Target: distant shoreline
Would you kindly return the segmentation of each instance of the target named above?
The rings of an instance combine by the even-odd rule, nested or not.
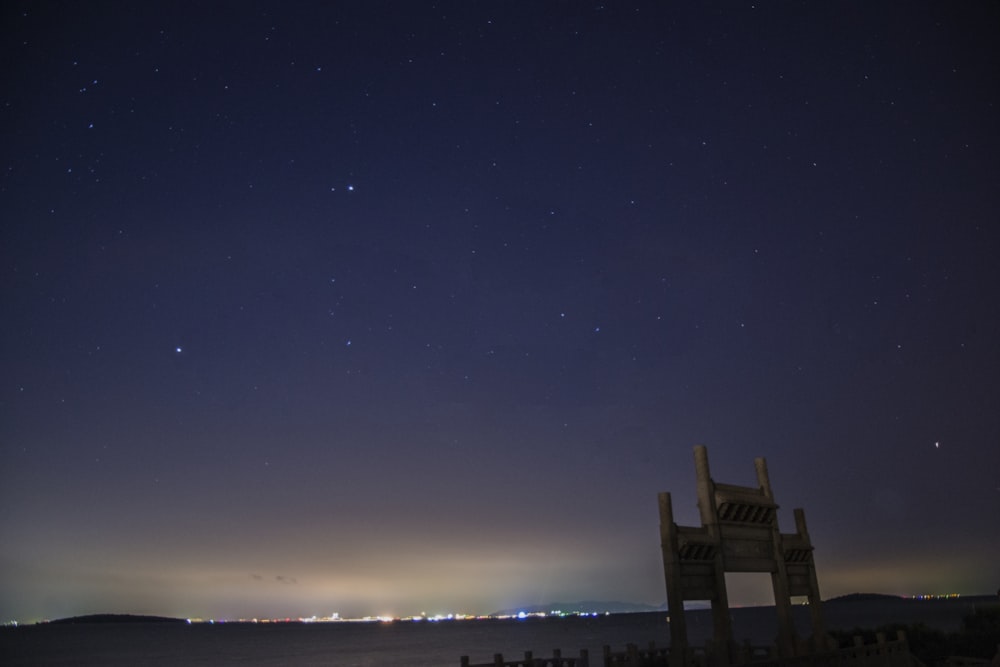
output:
[[[952,597],[929,597],[922,598],[876,593],[852,593],[823,600],[823,605],[838,605],[848,603],[895,602],[919,605],[937,602],[990,603],[1000,601],[996,595],[967,595]],[[75,625],[120,624],[188,624],[192,622],[188,619],[163,616],[113,613],[103,613],[76,616],[37,622],[32,625]],[[667,613],[666,609],[658,609],[648,606],[641,610],[628,610],[622,609],[605,611],[601,615],[610,614],[614,615],[636,613]],[[488,619],[502,619],[517,615],[500,612],[483,617],[469,617],[461,620]],[[284,623],[307,623],[309,619],[283,619]],[[549,614],[539,614],[533,606],[528,614],[549,617]],[[252,622],[241,620],[219,621],[227,623]],[[398,618],[391,621],[422,620],[409,618]],[[731,610],[745,609],[750,607],[732,607]],[[553,607],[549,606],[537,606],[537,609]],[[760,605],[760,607],[773,607],[773,605]],[[573,608],[574,605],[564,605],[563,607]],[[689,613],[698,609],[688,609]],[[565,615],[578,615],[571,612]],[[384,621],[390,619],[377,619]]]

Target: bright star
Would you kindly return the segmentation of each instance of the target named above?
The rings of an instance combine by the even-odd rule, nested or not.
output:
[[[183,352],[183,351],[182,347],[178,346],[175,348],[175,352],[179,354]]]

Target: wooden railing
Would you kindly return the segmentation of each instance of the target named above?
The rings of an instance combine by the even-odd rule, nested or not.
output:
[[[579,657],[562,657],[560,649],[555,649],[552,657],[544,658],[534,658],[532,651],[525,651],[524,657],[520,659],[506,660],[502,654],[495,654],[493,662],[483,663],[471,663],[468,656],[461,656],[460,667],[589,667],[589,657],[587,649],[581,649]]]
[[[854,636],[853,645],[849,647],[789,657],[778,657],[774,647],[744,645],[733,647],[731,656],[728,660],[714,652],[710,645],[689,648],[683,658],[676,656],[675,663],[671,661],[670,647],[657,647],[653,641],[645,649],[629,643],[625,651],[613,652],[609,646],[604,646],[600,662],[591,663],[587,649],[582,649],[577,657],[563,656],[559,650],[554,651],[552,657],[535,658],[531,651],[526,651],[523,658],[510,660],[496,653],[492,662],[472,664],[467,655],[461,658],[460,667],[679,667],[714,667],[722,665],[750,665],[757,667],[922,667],[922,663],[911,655],[904,631],[899,631],[895,640],[887,641],[883,633],[879,633],[875,644],[864,644],[862,637]]]

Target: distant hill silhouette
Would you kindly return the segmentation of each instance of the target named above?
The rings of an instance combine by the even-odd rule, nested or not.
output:
[[[655,606],[639,603],[612,601],[588,601],[573,602],[556,602],[538,605],[532,605],[493,612],[492,616],[509,616],[516,615],[522,612],[530,614],[535,613],[549,613],[553,611],[559,611],[572,614],[579,613],[635,613],[665,611],[666,605]]]
[[[92,614],[58,619],[47,622],[51,624],[96,624],[127,623],[187,623],[186,619],[146,615],[120,614]]]
[[[874,593],[853,593],[827,599],[825,602],[838,602],[861,601],[892,600],[899,600],[904,598],[897,595]]]

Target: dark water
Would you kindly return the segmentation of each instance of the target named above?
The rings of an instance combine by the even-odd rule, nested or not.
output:
[[[665,614],[629,614],[590,618],[538,619],[499,621],[361,623],[255,625],[251,624],[181,625],[135,624],[70,626],[56,625],[24,627],[0,631],[0,665],[121,665],[258,665],[429,667],[457,666],[461,655],[468,655],[474,663],[491,662],[494,652],[520,658],[527,649],[537,656],[548,655],[557,647],[566,655],[578,655],[581,648],[590,648],[591,654],[599,657],[603,643],[611,643],[620,651],[630,641],[669,643]]]
[[[622,651],[627,643],[668,645],[669,630],[664,613],[642,613],[583,618],[369,624],[349,623],[258,625],[245,624],[189,625],[129,624],[109,625],[45,625],[0,629],[0,665],[27,665],[120,666],[131,665],[306,666],[457,667],[461,655],[469,655],[473,663],[488,663],[496,652],[514,658],[531,649],[536,657],[548,656],[558,647],[566,657],[578,655],[581,647],[589,650],[594,665],[605,644]],[[923,624],[947,631],[958,630],[963,616],[973,611],[972,601],[921,601],[830,602],[823,606],[828,628],[845,630],[894,622]],[[777,632],[773,607],[732,609],[735,640],[751,639],[755,644],[769,644]],[[696,645],[711,635],[711,614],[707,610],[688,612],[689,640]],[[800,634],[809,635],[809,609],[796,606],[794,615]]]

